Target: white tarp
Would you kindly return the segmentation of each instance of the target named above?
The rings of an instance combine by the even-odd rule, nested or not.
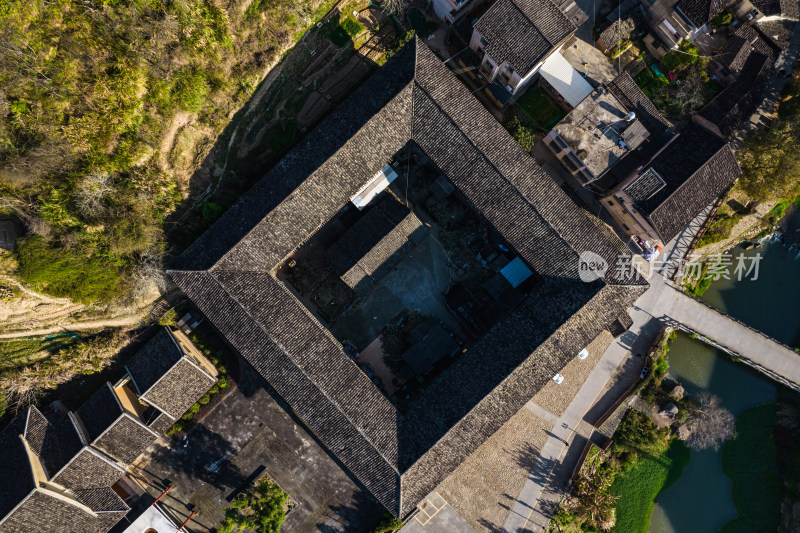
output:
[[[175,533],[178,527],[162,512],[157,503],[150,506],[147,510],[125,529],[123,533]]]
[[[567,103],[573,107],[577,107],[593,90],[591,86],[582,76],[579,72],[574,69],[560,53],[556,52],[546,59],[540,70],[541,74],[550,85],[565,99]]]
[[[398,175],[392,167],[388,165],[373,176],[351,199],[352,203],[357,206],[359,210],[363,209],[375,196],[388,187],[390,183],[396,179]]]

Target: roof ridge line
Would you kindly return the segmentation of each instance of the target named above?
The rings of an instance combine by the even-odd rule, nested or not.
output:
[[[399,465],[399,456],[398,454],[397,468],[388,460],[382,452],[364,432],[355,424],[350,419],[337,403],[332,400],[326,391],[317,386],[316,387],[336,410],[340,412],[350,426],[352,426],[370,445],[394,472],[400,476]],[[247,309],[241,303],[238,299],[229,292],[225,288],[214,275],[214,273],[210,271],[204,271],[221,290],[233,300],[236,304],[271,341],[272,337]],[[278,347],[283,354],[302,374],[307,379],[316,386],[316,382],[308,376],[304,370],[287,354],[283,348]],[[399,415],[396,406],[392,406]],[[242,272],[240,271],[226,271],[229,272]],[[256,273],[264,273],[259,271]],[[278,345],[272,341],[277,347]]]
[[[577,259],[580,255],[551,223],[533,204],[521,190],[512,182],[508,178],[486,154],[475,144],[473,140],[458,124],[452,117],[452,116],[439,106],[438,102],[420,85],[415,81],[416,85],[422,90],[425,95],[447,118],[467,140],[476,151],[495,171],[502,179],[509,184],[512,188],[546,225],[574,254]],[[482,104],[476,100],[476,104],[485,110]],[[515,145],[521,149],[516,141],[512,138]],[[467,90],[461,84],[460,89]],[[412,125],[414,118],[412,115]],[[447,67],[441,66],[448,70]]]
[[[667,202],[691,181],[693,177],[699,173],[710,161],[718,156],[726,148],[728,148],[731,155],[736,160],[729,142],[725,141],[726,142],[694,172],[668,195],[650,214],[651,217],[662,208],[664,207]],[[715,136],[717,135],[710,131],[708,132]],[[741,176],[741,170],[738,177]]]

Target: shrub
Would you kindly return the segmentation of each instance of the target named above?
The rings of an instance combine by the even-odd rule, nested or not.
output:
[[[721,26],[725,25],[730,24],[733,18],[732,14],[724,11],[715,16],[711,21],[711,24],[715,26]]]
[[[340,24],[342,28],[346,33],[352,37],[356,36],[364,30],[364,26],[359,22],[351,15],[342,20]]]
[[[393,532],[399,530],[403,526],[403,522],[393,516],[388,512],[384,512],[384,513],[380,521],[372,531],[372,533],[388,533]]]
[[[513,137],[524,150],[529,151],[532,149],[535,144],[536,140],[533,130],[522,125],[518,119],[515,116],[507,125],[506,127]]]
[[[217,380],[217,385],[220,389],[228,387],[229,383],[228,378],[224,375]]]
[[[181,431],[185,428],[185,424],[184,420],[177,420],[165,433],[166,437],[171,437]]]
[[[197,414],[198,413],[200,409],[200,405],[199,403],[195,403],[189,408],[188,412],[193,414]]]
[[[659,430],[649,418],[634,410],[629,410],[623,418],[614,435],[613,445],[615,453],[625,453],[635,455],[642,454],[656,456],[666,450],[669,444],[668,431]]]
[[[177,322],[178,318],[177,316],[177,312],[175,308],[170,308],[159,320],[159,325],[164,326],[170,326],[174,327],[177,326]]]
[[[265,477],[251,490],[236,497],[231,506],[225,513],[225,518],[222,524],[217,530],[221,533],[228,533],[238,528],[252,530],[258,533],[278,533],[285,519],[286,513],[285,507],[289,495],[283,491],[270,479]]]
[[[690,41],[685,39],[680,42],[677,51],[670,52],[663,57],[661,61],[667,69],[674,71],[682,69],[690,65],[698,62],[700,54],[699,49]]]
[[[172,94],[173,100],[180,109],[191,112],[199,112],[202,108],[211,89],[207,79],[204,73],[195,69],[191,69],[178,74],[175,81]]]
[[[207,393],[206,392],[198,401],[198,403],[201,405],[205,405],[209,403],[210,401],[210,395]]]
[[[67,250],[55,246],[47,242],[41,236],[33,235],[19,240],[18,253],[19,264],[17,273],[22,281],[41,291],[60,297],[67,297],[77,302],[86,303],[112,300],[122,289],[123,284],[120,278],[120,270],[100,257],[79,249]]]
[[[222,214],[225,210],[221,206],[211,201],[207,201],[202,204],[201,211],[201,215],[202,221],[205,226],[209,226],[213,224]]]

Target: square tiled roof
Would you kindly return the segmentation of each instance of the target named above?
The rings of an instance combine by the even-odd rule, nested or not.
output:
[[[575,31],[576,27],[562,11],[549,0],[497,0],[475,24],[474,28],[486,42],[485,50],[495,62],[507,62],[523,77],[552,50]]]
[[[692,122],[674,137],[672,141],[648,164],[663,180],[666,184],[653,195],[636,203],[637,209],[642,213],[648,216],[665,242],[669,241],[683,229],[703,209],[709,205],[728,189],[740,175],[741,171],[729,144],[723,139],[696,123]]]
[[[562,366],[617,318],[647,286],[642,279],[626,285],[609,278],[586,284],[579,279],[578,254],[589,249],[612,261],[627,250],[621,241],[602,232],[584,211],[579,209],[419,39],[400,51],[290,152],[187,251],[168,273],[223,335],[266,380],[352,473],[394,514],[403,516],[542,387]],[[346,355],[340,344],[273,274],[275,267],[333,217],[380,168],[409,146],[422,151],[543,281],[527,299],[429,382],[411,403],[399,410]]]

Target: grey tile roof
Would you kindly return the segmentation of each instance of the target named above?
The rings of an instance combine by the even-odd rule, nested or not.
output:
[[[588,285],[578,280],[578,253],[590,249],[613,261],[625,247],[617,238],[605,235],[560,189],[418,39],[396,55],[367,82],[368,90],[380,90],[389,84],[403,82],[381,106],[373,107],[371,119],[354,113],[358,128],[340,123],[342,116],[317,128],[354,132],[314,167],[295,167],[292,161],[314,159],[315,145],[302,143],[263,180],[278,179],[286,169],[305,172],[295,190],[281,201],[247,194],[234,214],[273,205],[227,253],[207,244],[227,239],[228,228],[240,227],[235,221],[214,225],[170,275],[217,328],[366,487],[394,514],[404,515],[463,459],[536,393],[539,387],[618,316],[646,287],[640,278],[636,286],[616,285],[612,277]],[[337,212],[363,184],[409,142],[419,147],[543,280],[526,302],[497,325],[426,387],[420,397],[401,410],[394,406],[345,355],[340,344],[271,273],[274,267]],[[356,109],[366,95],[358,91],[339,108]],[[445,456],[434,468],[419,468],[418,464]],[[311,133],[322,140],[332,133]],[[267,191],[260,182],[253,191]]]
[[[648,216],[665,243],[676,235],[703,209],[709,205],[733,184],[741,171],[730,147],[726,141],[693,122],[683,129],[676,137],[649,165],[665,180],[667,185],[651,198],[636,204],[639,211]]]
[[[780,15],[785,18],[790,20],[797,21],[800,14],[800,7],[797,0],[753,0],[752,3],[757,9],[767,16],[773,16]]]
[[[184,354],[169,328],[164,327],[133,356],[126,366],[143,400],[168,413],[173,418],[179,418],[193,404],[215,383],[216,379],[191,362],[188,356]]]
[[[140,394],[144,394],[148,390],[160,379],[183,357],[183,353],[168,328],[164,327],[151,339],[127,362],[126,366]]]
[[[154,442],[157,436],[139,421],[127,414],[123,414],[113,422],[105,433],[93,441],[93,446],[125,465],[132,463],[141,453]]]
[[[644,15],[638,4],[621,18],[614,21],[604,30],[600,34],[599,38],[607,49],[611,49],[617,46],[621,41],[632,38],[636,33],[637,28],[644,22]]]
[[[125,515],[128,509],[120,500],[122,507],[115,512],[104,511],[96,516],[44,490],[36,490],[25,500],[23,504],[0,525],[0,533],[104,533]],[[103,496],[89,495],[81,495],[81,500],[103,507],[107,505],[100,503]]]
[[[717,126],[724,137],[731,137],[745,121],[749,120],[752,115],[763,100],[764,90],[769,82],[774,64],[774,56],[767,56],[757,52],[751,52],[736,81],[724,89],[699,111],[699,115]]]
[[[792,20],[779,19],[765,22],[758,22],[758,28],[761,33],[781,50],[786,50],[788,46],[793,33],[796,22]]]
[[[752,52],[757,52],[769,57],[777,56],[778,51],[773,43],[769,42],[764,36],[751,25],[746,24],[739,27],[728,41],[725,46],[716,59],[720,64],[735,74],[739,74],[742,70],[748,58]]]
[[[103,458],[101,454],[84,446],[68,464],[50,480],[72,490],[79,490],[109,487],[119,480],[124,473],[120,466],[112,464],[109,458]]]
[[[89,441],[92,442],[104,432],[122,415],[123,411],[113,390],[109,384],[105,383],[77,410],[77,414],[86,430]]]
[[[486,40],[485,50],[493,60],[500,63],[507,62],[523,76],[529,71],[552,50],[575,31],[576,27],[559,8],[549,0],[497,0],[475,24],[474,29]]]
[[[66,415],[52,423],[35,407],[31,406],[27,409],[28,415],[25,437],[32,450],[40,459],[48,475],[52,477],[70,460],[77,454],[83,445],[75,427]]]
[[[205,394],[217,380],[199,368],[197,364],[193,364],[188,357],[183,357],[156,383],[142,395],[143,399],[162,409],[174,418],[180,417],[204,394]]]
[[[635,112],[639,121],[643,123],[653,138],[659,136],[672,125],[657,109],[651,101],[642,91],[632,78],[626,71],[619,75],[606,86],[609,91],[616,97],[625,108]]]
[[[708,22],[719,13],[724,10],[728,3],[728,0],[679,0],[675,5],[698,29]]]
[[[20,436],[25,432],[27,413],[22,413],[13,419],[0,433],[0,448],[3,452],[0,456],[0,520],[6,515],[34,489],[34,481],[27,454]]]
[[[79,490],[74,490],[77,499],[97,513],[118,512],[126,512],[130,509],[111,487],[107,487]]]
[[[160,411],[159,416],[149,423],[150,430],[151,429],[159,434],[163,434],[174,424],[175,420],[172,419],[164,413]]]
[[[780,10],[783,17],[791,20],[796,21],[800,20],[800,2],[797,0],[780,0]]]

